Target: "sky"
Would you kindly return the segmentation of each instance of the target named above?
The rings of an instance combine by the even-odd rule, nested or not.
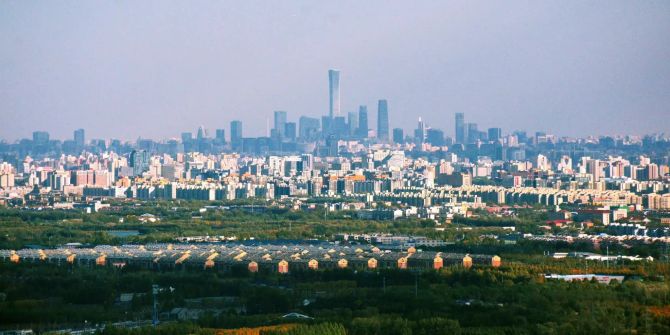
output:
[[[357,111],[359,105],[368,105],[371,128],[376,128],[377,99],[388,99],[391,128],[401,127],[410,133],[421,116],[430,127],[442,129],[453,137],[454,113],[463,111],[467,122],[478,122],[480,129],[500,126],[505,134],[518,129],[570,136],[670,133],[670,1],[235,1],[0,1],[0,138],[9,141],[30,137],[33,130],[48,130],[53,138],[70,139],[75,128],[86,128],[87,138],[154,139],[177,138],[182,131],[194,131],[203,124],[212,135],[217,127],[228,130],[231,119],[244,122],[244,136],[264,136],[274,110],[287,110],[289,121],[297,121],[300,115],[319,117],[328,113],[328,68],[340,69],[342,113]]]

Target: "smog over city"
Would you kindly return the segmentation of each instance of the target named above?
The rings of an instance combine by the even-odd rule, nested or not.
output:
[[[664,1],[277,1],[120,1],[72,2],[36,1],[0,1],[0,334],[555,334],[670,334],[670,2]]]

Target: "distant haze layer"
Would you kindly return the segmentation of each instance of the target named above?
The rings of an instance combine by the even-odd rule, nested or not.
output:
[[[478,122],[481,128],[502,127],[504,134],[516,129],[537,130],[567,136],[638,134],[670,131],[670,1],[333,1],[196,1],[176,2],[154,1],[43,2],[1,1],[0,6],[0,139],[11,140],[30,136],[33,130],[48,130],[54,138],[71,138],[73,129],[86,128],[88,138],[170,138],[203,125],[209,129],[228,128],[232,119],[244,121],[244,136],[263,136],[274,109],[288,111],[288,121],[297,121],[300,115],[319,117],[328,113],[328,68],[340,69],[341,115],[358,110],[358,105],[368,105],[371,126],[375,125],[377,99],[388,99],[390,127],[414,128],[419,117],[453,137],[454,113],[465,112],[466,122]]]

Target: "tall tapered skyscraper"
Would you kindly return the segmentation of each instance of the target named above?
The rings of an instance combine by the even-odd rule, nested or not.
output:
[[[378,101],[378,106],[377,129],[377,138],[382,141],[389,141],[389,128],[388,109],[388,105],[387,100],[383,99]]]
[[[329,72],[329,116],[331,119],[335,117],[340,115],[340,83],[339,85],[340,71],[331,69]]]

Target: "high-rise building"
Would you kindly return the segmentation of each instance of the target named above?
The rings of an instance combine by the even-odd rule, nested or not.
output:
[[[517,130],[512,133],[517,137],[518,143],[525,143],[528,141],[528,137],[526,131]]]
[[[285,127],[287,120],[287,112],[283,111],[275,111],[274,114],[274,129],[277,134],[278,135],[283,138],[285,135]]]
[[[591,157],[582,157],[582,166],[585,167],[585,173],[593,175],[593,181],[596,182],[600,181],[604,174],[603,171],[603,165],[600,160],[594,159],[589,158]]]
[[[389,141],[389,126],[388,105],[387,100],[383,99],[378,101],[378,106],[377,129],[377,138],[382,141]]]
[[[488,140],[491,141],[497,141],[502,137],[502,133],[501,128],[489,128],[488,131]]]
[[[329,75],[329,116],[331,119],[335,117],[340,115],[340,83],[339,85],[340,77],[340,71],[331,69],[328,73]]]
[[[461,143],[461,144],[465,143],[466,138],[465,135],[464,114],[462,113],[456,113],[455,116],[455,139],[456,143]]]
[[[208,139],[209,135],[207,129],[203,126],[198,127],[196,142],[194,143],[192,148],[189,149],[194,150],[196,150],[202,152],[207,152],[211,151],[211,141]]]
[[[243,136],[243,124],[240,120],[235,120],[231,122],[230,127],[231,136],[231,140],[238,140],[242,138]]]
[[[355,112],[350,112],[348,113],[348,117],[349,135],[352,135],[350,136],[356,135],[356,133],[359,127],[359,121],[358,114]]]
[[[329,116],[322,116],[321,120],[321,124],[322,132],[324,136],[324,138],[328,136],[326,135],[332,134],[332,123],[333,118]]]
[[[304,154],[302,155],[301,156],[301,161],[302,169],[300,169],[304,172],[307,172],[312,171],[314,163],[314,159],[312,154]]]
[[[367,106],[361,105],[359,108],[358,117],[359,127],[357,132],[357,136],[361,138],[367,138],[368,134],[369,127],[368,120],[368,115]]]
[[[43,145],[48,144],[49,140],[49,133],[45,131],[34,131],[33,134],[33,140],[34,144],[39,145]]]
[[[333,157],[338,156],[339,151],[338,142],[338,141],[335,136],[331,134],[326,137],[326,141],[327,155]]]
[[[301,116],[299,120],[299,137],[304,140],[310,139],[314,139],[317,135],[318,131],[319,131],[320,123],[319,119],[305,116]]]
[[[414,138],[415,136],[415,143],[420,144],[425,142],[426,138],[427,135],[425,122],[419,117],[418,123],[417,125],[417,129],[415,129]]]
[[[136,176],[142,175],[142,173],[149,170],[150,154],[144,150],[133,150],[130,156],[129,164],[133,171],[133,175]]]
[[[338,138],[348,135],[349,130],[347,124],[346,119],[344,116],[340,116],[331,119],[330,130],[330,134],[334,134]]]
[[[495,154],[494,156],[496,160],[505,161],[507,160],[507,154],[508,148],[504,146],[500,143],[499,142],[495,144],[494,145],[494,150]]]
[[[467,143],[472,143],[476,142],[479,138],[479,133],[477,123],[467,123],[466,126],[467,131],[467,135],[466,137]]]
[[[215,139],[220,143],[225,143],[225,129],[216,129],[215,134]]]
[[[537,158],[536,167],[541,171],[547,171],[551,169],[551,164],[547,156],[541,155],[543,154],[538,154]]]
[[[208,137],[207,131],[205,127],[204,126],[200,126],[198,129],[197,135],[197,139],[200,140],[204,139],[204,138]]]
[[[85,144],[85,130],[83,129],[78,129],[74,131],[74,141],[76,146],[80,148],[84,146]]]
[[[296,139],[296,123],[294,122],[286,122],[284,126],[284,138],[285,138],[291,141],[295,141]]]
[[[192,141],[193,137],[191,132],[182,132],[181,135],[182,143],[188,143]]]
[[[432,128],[427,130],[426,141],[427,142],[434,146],[443,146],[445,143],[444,133],[442,130],[436,129],[432,129]]]
[[[393,142],[399,144],[405,143],[404,142],[404,132],[402,128],[394,128],[393,131]]]
[[[233,150],[237,150],[241,149],[242,145],[243,131],[243,126],[242,122],[238,120],[235,120],[230,123],[230,128],[231,144],[233,148]]]

